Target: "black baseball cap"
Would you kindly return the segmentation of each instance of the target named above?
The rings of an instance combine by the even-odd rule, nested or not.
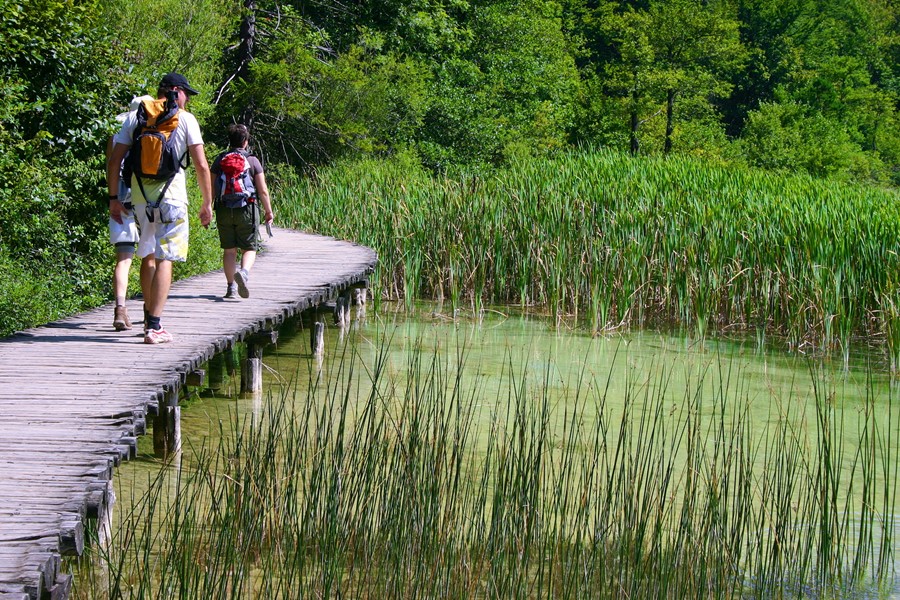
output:
[[[163,77],[159,85],[160,88],[172,88],[177,87],[182,89],[189,95],[194,95],[198,94],[198,91],[191,87],[184,76],[175,72],[170,72]]]

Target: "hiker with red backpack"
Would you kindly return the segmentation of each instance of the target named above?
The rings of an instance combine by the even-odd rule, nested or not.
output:
[[[237,295],[244,299],[249,297],[249,273],[254,263],[259,247],[260,203],[264,212],[263,222],[270,226],[273,220],[273,212],[263,169],[259,160],[249,152],[249,132],[246,126],[241,124],[233,124],[228,127],[229,150],[219,155],[214,161],[211,168],[215,193],[215,215],[223,256],[223,268],[226,278],[227,286],[224,298],[233,299]],[[237,251],[239,247],[241,251],[240,269],[237,266]]]
[[[211,219],[212,194],[209,168],[204,152],[202,135],[196,118],[184,109],[189,98],[197,93],[182,74],[172,72],[164,76],[158,85],[157,99],[142,102],[135,111],[129,112],[114,139],[114,145],[107,166],[107,179],[110,198],[110,215],[114,220],[121,217],[121,204],[118,200],[119,165],[127,155],[123,176],[131,182],[132,205],[140,230],[137,254],[143,259],[152,255],[153,260],[142,260],[140,278],[144,301],[144,342],[150,344],[169,343],[174,338],[161,326],[161,316],[168,297],[172,276],[172,263],[186,261],[188,248],[188,201],[185,170],[193,160],[198,185],[203,199],[200,214],[201,223],[207,226]]]

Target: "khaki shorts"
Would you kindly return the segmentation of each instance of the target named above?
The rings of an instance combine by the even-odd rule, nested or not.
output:
[[[189,232],[187,205],[179,203],[172,203],[164,199],[158,208],[153,210],[153,221],[148,213],[146,204],[136,204],[133,209],[140,229],[140,238],[137,251],[138,257],[143,258],[152,254],[158,259],[176,262],[186,262],[188,252]]]
[[[139,233],[134,214],[132,210],[127,210],[121,214],[122,223],[119,223],[110,217],[109,222],[110,243],[114,245],[117,253],[124,254],[133,254],[136,246],[139,240]]]
[[[215,212],[216,220],[216,226],[218,230],[221,249],[239,248],[243,250],[259,251],[258,229],[259,223],[258,210],[255,205],[248,205],[241,208],[233,208],[218,207]]]

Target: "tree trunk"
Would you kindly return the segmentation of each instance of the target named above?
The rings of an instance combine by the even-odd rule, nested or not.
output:
[[[240,80],[249,80],[249,66],[254,57],[256,30],[255,22],[256,8],[256,0],[245,0],[245,15],[240,28],[240,44],[237,52],[238,64],[236,78]],[[241,122],[252,130],[255,107],[247,105],[242,108],[240,116]]]
[[[253,59],[255,47],[255,40],[257,33],[255,20],[256,10],[256,0],[244,0],[244,14],[239,31],[239,43],[234,49],[233,71],[226,76],[219,88],[213,104],[219,103],[229,85],[235,80],[246,80],[249,76],[249,65]],[[241,109],[239,121],[251,128],[254,107],[246,106]]]
[[[245,0],[244,6],[245,10],[245,15],[240,28],[240,44],[237,52],[238,66],[236,76],[240,79],[246,79],[249,73],[249,65],[253,58],[255,47],[256,28],[255,26],[256,0]]]
[[[675,91],[671,89],[667,91],[666,120],[666,126],[664,148],[664,153],[666,154],[670,153],[672,146],[673,120],[674,107]]]

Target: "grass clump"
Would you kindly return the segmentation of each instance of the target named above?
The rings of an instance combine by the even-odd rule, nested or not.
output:
[[[297,405],[270,398],[262,416],[223,424],[220,444],[199,448],[161,471],[146,493],[122,513],[111,540],[76,578],[78,598],[286,598],[319,597],[370,598],[581,598],[838,596],[892,575],[897,468],[893,455],[897,423],[893,404],[880,416],[873,396],[848,424],[826,377],[814,369],[813,415],[796,414],[804,399],[773,403],[773,419],[760,425],[748,417],[749,396],[724,360],[699,370],[683,390],[670,389],[667,369],[629,370],[622,409],[608,402],[609,382],[589,378],[572,386],[564,403],[549,393],[552,370],[539,374],[539,384],[510,360],[497,389],[482,388],[462,349],[454,353],[412,351],[401,374],[394,372],[384,342],[364,375],[356,352],[346,353],[337,369],[313,381]],[[845,445],[844,426],[860,431],[857,444]]]
[[[378,250],[380,262],[376,290],[381,296],[411,301],[422,296],[449,300],[453,306],[511,303],[544,308],[558,319],[574,315],[596,333],[627,326],[683,326],[701,333],[735,330],[786,337],[794,347],[840,348],[846,352],[854,335],[883,341],[893,357],[898,356],[896,310],[900,269],[900,200],[896,192],[756,171],[713,167],[689,158],[633,158],[607,150],[566,153],[554,159],[524,159],[491,176],[432,177],[407,158],[343,164],[320,172],[313,179],[295,182],[284,193],[281,215],[290,225],[361,242]]]

